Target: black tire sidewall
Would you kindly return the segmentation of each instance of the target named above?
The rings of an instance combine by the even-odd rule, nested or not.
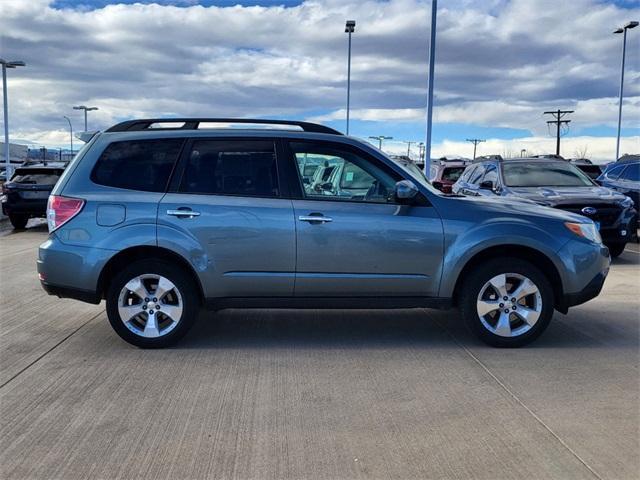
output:
[[[553,315],[554,309],[554,295],[552,287],[547,277],[534,265],[518,258],[502,258],[487,261],[476,267],[465,281],[460,297],[460,309],[464,320],[469,329],[483,341],[488,344],[495,347],[518,347],[526,345],[540,336],[547,327]],[[543,307],[537,323],[527,332],[517,337],[502,337],[495,334],[486,329],[478,317],[476,308],[477,298],[480,290],[488,280],[502,273],[515,273],[525,276],[535,283],[540,292]]]
[[[109,286],[106,297],[106,308],[109,321],[112,327],[120,337],[129,343],[141,348],[162,348],[172,346],[186,334],[193,324],[197,316],[200,304],[195,283],[190,275],[181,268],[163,260],[148,259],[135,262],[125,268],[114,276]],[[129,330],[121,320],[118,311],[118,299],[121,289],[132,279],[141,274],[154,274],[163,276],[170,280],[180,292],[183,302],[183,311],[182,316],[176,327],[166,335],[156,338],[147,338],[139,336]]]
[[[25,229],[26,225],[28,222],[28,216],[24,215],[9,215],[9,219],[13,227],[17,230],[21,230]]]
[[[606,244],[606,245],[609,250],[610,255],[613,259],[621,255],[625,249],[626,243],[608,243],[610,244]]]

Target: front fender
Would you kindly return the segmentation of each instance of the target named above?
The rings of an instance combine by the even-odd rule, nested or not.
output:
[[[510,218],[506,219],[494,218],[481,223],[455,222],[448,224],[445,230],[445,254],[443,262],[443,273],[439,293],[439,297],[449,297],[453,296],[456,283],[463,269],[471,259],[481,252],[493,247],[507,246],[526,247],[533,249],[545,255],[554,265],[558,269],[563,286],[566,282],[562,260],[557,253],[567,242],[566,237],[560,240],[539,226],[524,219]]]

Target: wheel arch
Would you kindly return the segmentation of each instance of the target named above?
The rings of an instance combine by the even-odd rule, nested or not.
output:
[[[532,264],[541,270],[543,274],[547,276],[551,284],[554,294],[555,308],[564,313],[568,310],[560,305],[564,294],[561,277],[558,269],[552,260],[544,253],[539,250],[528,246],[509,244],[502,245],[495,245],[482,250],[473,255],[463,266],[456,280],[452,295],[453,303],[457,306],[461,288],[468,273],[483,262],[496,258],[517,258]]]
[[[192,265],[182,256],[168,249],[155,246],[135,246],[122,250],[112,257],[108,261],[103,268],[99,277],[97,286],[100,297],[104,298],[108,290],[111,279],[125,266],[135,261],[153,258],[171,262],[183,269],[192,279],[198,288],[197,294],[202,304],[205,298],[202,284]]]

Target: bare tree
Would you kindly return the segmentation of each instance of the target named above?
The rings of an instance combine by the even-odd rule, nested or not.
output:
[[[583,145],[577,148],[576,148],[574,152],[575,158],[587,158],[588,150],[588,145]]]

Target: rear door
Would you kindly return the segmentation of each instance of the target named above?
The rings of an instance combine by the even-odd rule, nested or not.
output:
[[[196,138],[187,143],[179,167],[172,181],[170,190],[160,202],[158,214],[158,242],[160,246],[190,250],[201,271],[206,297],[292,296],[295,271],[295,230],[291,200],[285,197],[277,166],[275,141],[268,138]],[[173,242],[183,244],[176,247]]]
[[[393,197],[395,183],[403,177],[376,158],[354,147],[324,141],[293,141],[288,144],[291,171],[293,202],[297,234],[297,261],[295,296],[437,296],[440,266],[442,262],[443,236],[441,219],[433,207],[426,202],[424,206],[410,206],[397,204]],[[304,182],[302,165],[310,159],[333,170],[322,184],[308,184]]]

